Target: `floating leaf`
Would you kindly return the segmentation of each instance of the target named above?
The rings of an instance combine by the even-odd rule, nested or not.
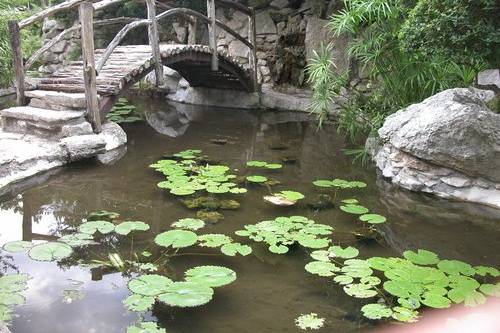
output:
[[[313,330],[318,329],[324,326],[325,319],[323,318],[317,317],[319,316],[315,313],[312,313],[308,314],[303,314],[297,318],[296,317],[295,322],[296,326],[304,330],[308,330],[309,329]]]
[[[252,176],[247,176],[246,179],[247,181],[255,183],[263,183],[269,180],[265,177],[264,176],[254,175]]]
[[[392,308],[393,311],[392,318],[398,321],[405,322],[416,322],[416,321],[418,317],[418,312],[402,307],[396,307]]]
[[[365,284],[371,286],[375,286],[380,284],[381,282],[381,281],[378,277],[374,276],[365,276],[360,279],[360,283]]]
[[[33,248],[33,243],[26,241],[15,241],[7,243],[3,246],[4,250],[11,253],[16,253],[25,252],[31,248],[32,246]]]
[[[377,292],[369,286],[364,284],[351,284],[343,287],[344,291],[349,295],[358,298],[369,298],[373,297],[377,295]]]
[[[296,204],[296,201],[286,199],[285,197],[277,195],[273,195],[275,196],[265,196],[263,197],[264,201],[265,201],[277,206],[291,206]]]
[[[363,277],[370,276],[373,272],[368,262],[364,260],[356,259],[349,259],[344,262],[344,265],[341,270],[344,274],[355,278],[359,278]]]
[[[195,193],[195,190],[191,188],[187,188],[175,187],[170,190],[170,193],[177,196],[187,196]]]
[[[202,228],[205,226],[205,222],[203,220],[191,218],[185,218],[177,221],[172,224],[171,226],[176,228],[192,230],[197,230]]]
[[[281,191],[281,192],[277,194],[279,195],[290,201],[297,201],[305,198],[305,197],[302,193],[294,191],[284,190],[286,191]]]
[[[208,286],[192,282],[174,282],[168,286],[166,292],[158,296],[159,300],[171,306],[186,307],[193,307],[203,305],[207,303],[212,299],[214,291]]]
[[[500,282],[496,284],[482,284],[478,289],[486,295],[496,297],[500,297]]]
[[[249,161],[245,164],[249,167],[265,167],[267,164],[268,163],[263,161],[259,161],[253,160],[255,161]]]
[[[466,296],[464,302],[465,306],[473,307],[476,306],[483,304],[486,302],[486,298],[482,293],[475,291],[473,291]]]
[[[386,217],[383,216],[378,214],[364,214],[359,217],[360,220],[367,223],[372,224],[379,224],[384,223],[387,221]]]
[[[326,250],[317,250],[315,251],[314,251],[310,254],[311,258],[312,258],[317,261],[330,262],[330,258],[331,252],[330,252]]]
[[[383,283],[383,288],[389,293],[395,296],[402,298],[409,298],[413,296],[417,297],[423,292],[422,288],[417,284],[408,281],[394,280],[390,280]]]
[[[209,287],[218,287],[222,286],[227,285],[235,281],[237,277],[235,272],[229,268],[217,266],[199,266],[188,270],[185,273],[186,277],[185,280],[191,282],[195,282],[199,284],[208,286]]]
[[[226,255],[229,256],[234,256],[237,254],[239,254],[243,256],[246,256],[252,253],[252,249],[250,246],[241,244],[239,243],[228,243],[230,244],[226,244],[221,247],[221,252]]]
[[[330,243],[329,239],[318,238],[310,237],[305,237],[303,238],[298,238],[298,240],[299,244],[307,248],[318,249],[327,247]]]
[[[359,215],[368,213],[369,211],[367,208],[360,205],[352,204],[349,204],[341,206],[340,205],[340,209],[345,212],[352,214],[356,214]]]
[[[500,273],[498,269],[491,267],[481,266],[477,266],[473,268],[475,269],[477,275],[484,276],[489,275],[493,277],[497,277],[500,276]]]
[[[104,234],[108,234],[114,231],[115,227],[115,225],[114,224],[107,221],[92,221],[81,224],[78,229],[80,233],[90,234],[92,235],[98,232],[104,235]]]
[[[154,240],[157,245],[164,247],[182,248],[187,247],[194,245],[197,241],[197,235],[191,231],[181,230],[171,230],[160,234],[156,236]]]
[[[350,199],[346,199],[342,200],[342,203],[349,204],[357,204],[360,202],[356,199],[352,198]]]
[[[99,210],[101,211],[92,212],[87,219],[87,221],[101,221],[103,220],[108,221],[112,221],[119,218],[120,214],[116,212],[112,212],[104,210]]]
[[[393,313],[393,312],[390,308],[383,304],[374,303],[372,304],[367,304],[362,307],[361,310],[363,314],[366,318],[374,320],[391,317]]]
[[[235,194],[240,194],[247,193],[247,189],[243,188],[231,188],[229,192]]]
[[[421,306],[420,301],[418,298],[414,298],[413,297],[409,298],[398,298],[398,302],[402,307],[413,310],[417,309]]]
[[[150,229],[149,225],[143,222],[139,221],[126,221],[121,223],[115,227],[115,232],[121,235],[127,235],[130,233],[134,231],[146,231]]]
[[[320,187],[325,187],[329,188],[334,186],[333,185],[332,181],[328,180],[317,180],[313,182],[313,185]]]
[[[268,248],[270,252],[277,254],[284,254],[288,252],[289,250],[289,248],[288,247],[284,245],[273,244]]]
[[[436,253],[427,250],[419,249],[418,249],[416,254],[414,251],[407,251],[403,252],[403,256],[407,259],[416,264],[421,265],[433,265],[438,263],[440,261]]]
[[[214,248],[224,246],[222,245],[228,244],[232,242],[232,240],[230,237],[223,234],[205,234],[203,235],[199,235],[198,238],[199,246],[204,247]]]
[[[145,296],[138,294],[133,294],[126,298],[123,302],[126,308],[130,311],[142,312],[147,311],[151,309],[155,301],[155,298],[151,296]]]
[[[440,270],[448,274],[462,274],[467,276],[471,276],[475,274],[475,272],[474,268],[470,265],[464,262],[457,260],[441,260],[437,265]]]
[[[155,274],[150,275],[142,275],[129,281],[128,286],[129,290],[134,293],[145,296],[156,296],[165,292],[170,285],[174,282],[167,277]]]
[[[333,278],[333,279],[335,282],[341,285],[347,285],[352,283],[354,279],[353,277],[345,275],[338,275]]]
[[[325,277],[334,276],[336,271],[337,273],[341,269],[334,264],[329,262],[318,261],[314,261],[305,265],[305,270],[310,273]]]
[[[350,246],[343,249],[342,247],[338,246],[333,246],[328,249],[329,253],[330,251],[334,256],[339,257],[345,259],[350,259],[358,256],[359,254],[359,250],[355,248]]]
[[[73,249],[68,245],[64,243],[58,242],[48,242],[33,246],[29,251],[28,254],[33,260],[42,261],[55,261],[63,259],[69,257],[73,253]]]
[[[447,298],[441,295],[430,293],[426,292],[428,293],[424,293],[421,303],[425,305],[432,308],[446,308],[450,307],[451,303],[451,301]]]
[[[83,233],[74,233],[76,234],[71,234],[65,235],[59,238],[58,241],[61,242],[65,243],[72,247],[78,247],[96,244],[96,243],[93,239],[92,235]]]
[[[153,322],[141,322],[139,323],[134,325],[127,328],[127,333],[167,333],[165,329],[161,328],[158,327],[157,323]]]

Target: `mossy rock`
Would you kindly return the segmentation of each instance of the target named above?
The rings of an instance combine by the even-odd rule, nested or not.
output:
[[[234,200],[221,200],[220,203],[220,208],[226,210],[235,210],[240,208],[240,204],[238,201]]]
[[[201,210],[197,212],[196,217],[206,222],[214,224],[218,223],[220,220],[224,219],[224,217],[221,213],[214,211]]]
[[[220,208],[221,206],[221,201],[218,199],[213,197],[208,196],[204,197],[200,197],[191,199],[186,199],[181,201],[187,208],[192,209],[197,209],[202,208],[206,210],[216,210]]]
[[[309,202],[307,205],[312,209],[317,210],[322,210],[329,209],[334,207],[333,199],[329,195],[325,194],[319,194],[313,202]]]

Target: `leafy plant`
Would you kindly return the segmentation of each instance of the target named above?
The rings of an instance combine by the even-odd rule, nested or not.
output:
[[[254,161],[249,161],[246,163],[247,167],[252,167],[270,169],[270,170],[281,169],[282,167],[282,165],[277,163],[268,163],[263,161],[259,161],[253,160]]]
[[[134,231],[146,231],[150,229],[149,225],[143,222],[139,221],[126,221],[117,225],[114,229],[114,231],[118,234],[123,235],[127,235]]]
[[[307,314],[303,314],[299,316],[299,317],[295,319],[296,326],[304,330],[315,330],[320,328],[324,326],[325,319],[323,318],[317,317],[319,316],[315,313],[311,313]]]
[[[297,203],[298,200],[302,200],[306,197],[301,193],[295,191],[285,190],[278,193],[276,193],[270,196],[264,196],[265,201],[278,206],[291,206]]]
[[[171,230],[160,234],[155,237],[154,242],[159,246],[163,247],[182,248],[191,246],[197,243],[198,237],[196,234],[190,231],[182,230]]]
[[[264,183],[269,180],[267,178],[263,176],[255,175],[251,175],[253,176],[248,176],[247,175],[246,180],[253,183]]]
[[[137,108],[133,105],[125,98],[119,98],[118,102],[114,106],[108,113],[106,117],[107,120],[118,123],[132,123],[136,122],[143,121],[142,116],[137,112]]]
[[[205,226],[205,222],[203,220],[190,218],[186,218],[176,221],[170,226],[181,229],[193,230],[197,230],[202,228]]]
[[[235,231],[237,235],[249,238],[257,242],[263,242],[269,245],[269,251],[278,254],[282,254],[287,253],[293,244],[298,243],[304,247],[317,249],[327,247],[330,240],[320,236],[326,236],[331,234],[333,230],[331,226],[315,223],[314,221],[302,216],[292,216],[290,217],[278,217],[273,220],[262,221],[254,225],[246,225],[244,230]]]
[[[12,307],[17,305],[21,305],[25,303],[25,299],[21,292],[27,289],[27,282],[30,278],[30,276],[26,274],[8,274],[0,277],[0,322],[9,322],[12,318]]]
[[[54,261],[63,259],[69,257],[73,253],[73,249],[68,245],[64,243],[60,242],[47,242],[41,244],[35,245],[28,251],[28,255],[29,255],[31,259],[39,261]]]
[[[153,322],[139,322],[127,328],[127,333],[167,333],[165,329],[158,327],[157,323]]]
[[[349,181],[341,179],[334,179],[332,180],[317,180],[313,182],[313,185],[318,186],[316,187],[331,188],[351,189],[354,188],[364,188],[367,186],[366,183],[359,181]]]

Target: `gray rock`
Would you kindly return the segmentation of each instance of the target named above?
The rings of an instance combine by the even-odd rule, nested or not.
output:
[[[478,73],[477,78],[477,85],[482,88],[489,88],[493,89],[500,90],[500,70],[498,69],[488,69]]]
[[[272,19],[268,11],[262,11],[256,14],[256,29],[257,35],[273,34],[277,34],[277,29],[275,24]]]
[[[61,143],[66,152],[66,157],[69,162],[73,162],[97,156],[97,155],[105,152],[106,142],[103,136],[97,135],[83,135],[79,136],[75,136],[62,139]]]
[[[7,118],[13,118],[21,120],[27,120],[35,122],[39,122],[49,124],[63,124],[69,121],[83,119],[85,113],[82,111],[56,111],[45,109],[41,109],[27,106],[25,107],[14,107],[6,109],[0,111],[0,116]]]
[[[103,138],[106,143],[105,147],[106,151],[110,151],[120,147],[127,143],[127,136],[123,129],[117,124],[113,122],[109,122],[102,125],[102,132],[98,135]]]
[[[307,112],[309,108],[311,102],[311,98],[310,94],[304,93],[294,93],[296,94],[278,92],[266,85],[262,87],[261,103],[263,107],[273,109],[279,110],[296,111],[300,111]]]
[[[248,57],[249,52],[249,48],[244,44],[238,40],[234,40],[229,44],[228,51],[231,56],[236,57]]]
[[[275,0],[270,3],[270,6],[277,8],[282,9],[288,6],[289,4],[288,0]]]
[[[72,109],[86,109],[86,101],[84,93],[69,93],[53,91],[37,90],[33,90],[31,91],[27,91],[26,94],[27,97],[42,100],[48,105],[56,105]]]
[[[61,137],[68,137],[73,136],[86,135],[93,134],[93,132],[91,124],[85,121],[76,124],[66,125],[62,127],[61,132]]]
[[[67,40],[63,40],[53,45],[50,49],[51,52],[56,53],[60,53],[64,52],[68,44]]]
[[[441,92],[417,104],[412,105],[388,117],[379,132],[379,147],[375,148],[371,139],[367,144],[374,155],[374,161],[384,177],[391,179],[393,183],[410,190],[430,193],[442,197],[462,200],[500,207],[500,123],[500,116],[488,110],[483,104],[493,97],[493,92],[474,89],[457,88]]]
[[[195,105],[201,105],[233,108],[246,109],[254,109],[259,107],[259,93],[248,93],[243,91],[231,90],[225,90],[211,89],[199,87],[196,88],[190,87],[178,89],[174,94],[168,94],[167,99],[172,101]]]
[[[500,183],[500,115],[494,113],[487,109],[483,104],[493,97],[493,92],[480,90],[472,88],[458,88],[444,91],[433,96],[420,103],[412,105],[388,117],[379,132],[380,137],[383,143],[389,143],[396,148],[413,156],[431,163],[460,171],[471,176],[480,176]]]

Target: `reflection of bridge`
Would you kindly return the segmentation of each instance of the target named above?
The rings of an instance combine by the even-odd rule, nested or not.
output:
[[[31,106],[57,110],[70,104],[79,106],[87,109],[87,115],[93,126],[95,132],[100,132],[101,117],[103,113],[110,109],[121,91],[139,80],[151,71],[155,71],[157,86],[164,84],[163,64],[176,70],[193,86],[250,91],[258,91],[256,73],[256,49],[255,14],[254,10],[228,0],[207,0],[207,16],[187,8],[171,8],[157,15],[155,0],[146,0],[148,19],[118,18],[97,21],[93,20],[93,13],[123,0],[103,0],[93,3],[89,0],[67,0],[67,1],[46,9],[22,21],[10,21],[9,26],[15,66],[17,101],[19,106],[26,105],[26,97],[32,97]],[[50,16],[79,7],[80,24],[64,31],[47,43],[24,64],[20,41],[20,30]],[[74,31],[80,31],[82,40],[82,60],[71,62],[55,73],[42,78],[28,79],[37,91],[25,93],[26,71],[38,60],[41,55]],[[160,45],[158,33],[158,24],[164,19],[173,16],[181,16],[189,23],[189,45]],[[250,49],[249,56],[250,69],[246,70],[231,56],[217,51],[217,32],[219,28],[232,35]],[[248,16],[249,22],[248,40],[215,18],[215,3],[243,12]],[[118,33],[105,50],[94,50],[94,25],[115,24],[122,21],[129,22]],[[149,45],[119,46],[130,31],[142,26],[148,26]],[[197,45],[196,27],[198,22],[208,26],[210,46]]]

